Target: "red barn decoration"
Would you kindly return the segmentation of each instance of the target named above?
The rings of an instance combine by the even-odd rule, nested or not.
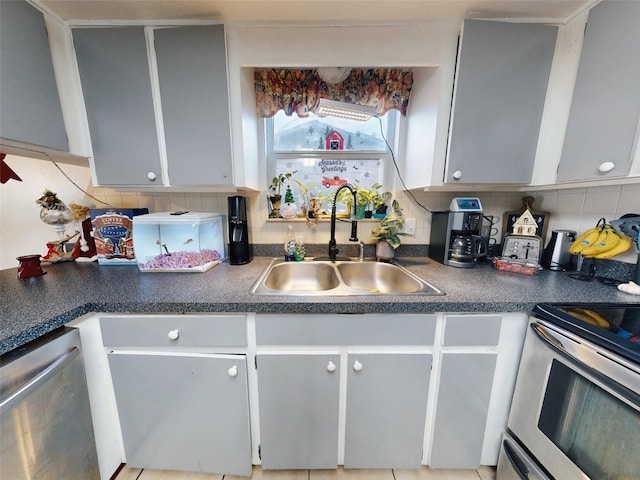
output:
[[[327,136],[325,142],[325,150],[344,150],[344,139],[341,134],[336,131],[331,131]]]

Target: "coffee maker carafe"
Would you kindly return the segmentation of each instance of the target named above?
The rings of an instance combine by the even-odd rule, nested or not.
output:
[[[246,204],[247,198],[240,196],[233,196],[228,198],[228,219],[229,249],[229,263],[232,265],[240,265],[248,263],[252,261],[251,248],[249,241],[249,228],[247,219]]]
[[[477,262],[487,258],[487,245],[485,240],[481,235],[483,217],[481,204],[478,198],[454,198],[451,203],[450,210],[441,212],[432,212],[431,235],[429,246],[429,257],[446,265],[464,268],[474,267]]]

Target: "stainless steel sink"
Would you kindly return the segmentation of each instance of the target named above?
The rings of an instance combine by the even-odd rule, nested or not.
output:
[[[275,258],[253,285],[251,292],[260,295],[289,295],[293,296],[312,295],[316,296],[329,295],[427,295],[431,296],[444,295],[444,292],[410,272],[400,265],[368,261],[362,262],[352,261],[321,261],[287,262]]]
[[[267,275],[264,279],[264,286],[270,290],[296,292],[325,291],[333,289],[340,285],[340,281],[335,270],[331,265],[323,263],[299,262],[284,262],[271,265]]]

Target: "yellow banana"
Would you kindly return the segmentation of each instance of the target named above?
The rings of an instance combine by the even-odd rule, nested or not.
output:
[[[611,225],[606,224],[603,228],[599,236],[593,244],[581,250],[580,254],[585,257],[593,257],[599,254],[603,254],[608,251],[616,247],[620,240],[619,234],[615,231]]]
[[[582,312],[577,309],[560,309],[571,315],[586,322],[591,324],[595,324],[595,320],[593,319],[589,316]]]
[[[571,309],[562,309],[567,313],[588,323],[595,326],[599,326],[605,328],[610,328],[610,323],[600,315],[594,311],[589,309],[577,308],[573,308]]]
[[[603,229],[603,226],[598,226],[593,228],[586,231],[581,235],[570,245],[569,252],[574,255],[580,254],[582,250],[592,245],[598,238],[600,234]]]
[[[595,255],[594,258],[601,259],[607,259],[621,254],[629,250],[633,244],[633,240],[629,237],[623,234],[618,234],[619,241],[615,247]]]
[[[594,324],[606,328],[610,328],[611,324],[606,319],[596,312],[590,309],[580,309],[583,313],[592,319]]]

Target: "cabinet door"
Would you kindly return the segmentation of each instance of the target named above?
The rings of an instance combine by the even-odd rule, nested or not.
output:
[[[162,184],[162,175],[145,35],[143,27],[116,27],[112,28],[74,28],[73,36],[94,155],[93,162],[98,182],[102,185],[147,185]]]
[[[249,423],[246,357],[242,355],[132,353],[112,351],[108,355],[124,443],[127,464],[132,467],[142,468],[226,473],[249,476],[251,472],[251,451]]]
[[[43,14],[25,1],[0,1],[0,85],[0,95],[2,110],[0,117],[0,137],[6,139],[55,149],[68,152],[68,142],[53,67],[49,43]]]
[[[495,353],[442,353],[441,373],[436,410],[431,456],[429,465],[433,468],[459,468],[476,469],[480,463],[497,356]]]
[[[465,19],[457,70],[445,182],[468,183],[530,183],[535,157],[540,126],[558,27],[535,24],[507,23]]]
[[[633,154],[633,147],[640,119],[640,96],[638,82],[640,75],[640,56],[637,49],[640,44],[640,2],[604,1],[593,7],[589,14],[565,139],[557,176],[557,181],[566,181],[623,176],[628,174]],[[607,170],[606,162],[612,163]]]
[[[155,46],[169,171],[170,185],[228,185],[232,183],[231,143],[224,25],[154,29]]]
[[[258,355],[257,362],[261,447],[261,461],[263,469],[335,469],[338,461],[338,425],[339,379],[340,364],[338,355],[324,354],[282,354],[266,355]]]
[[[350,354],[349,359],[347,391],[345,454],[344,462],[345,468],[419,468],[421,464],[429,383],[432,359],[430,354]]]

